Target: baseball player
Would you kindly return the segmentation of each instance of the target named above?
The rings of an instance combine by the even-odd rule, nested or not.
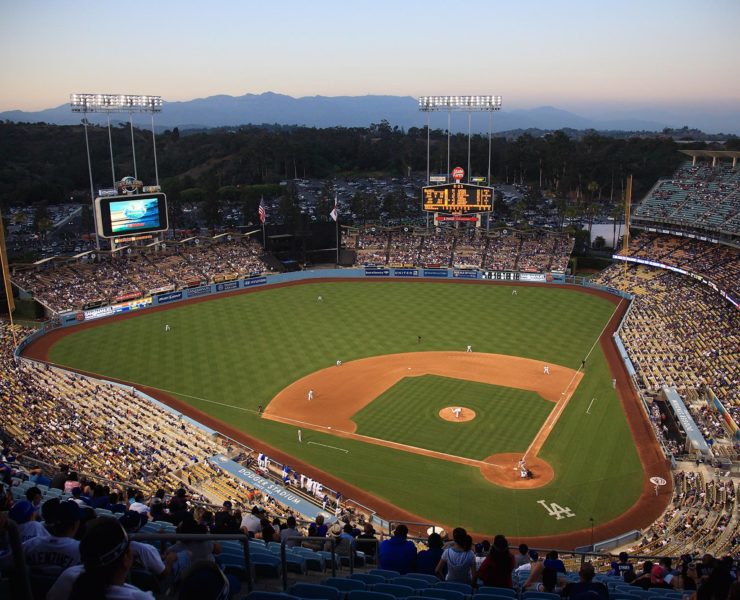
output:
[[[342,365],[342,361],[341,360],[337,360],[336,362],[336,366],[340,366]]]
[[[171,328],[169,324],[166,324],[165,327],[165,331],[168,332],[172,329]]]
[[[548,375],[550,374],[549,365],[544,365],[543,368],[543,373]]]
[[[298,442],[301,443],[302,443],[302,432],[299,428],[297,431]]]
[[[461,415],[462,409],[458,407],[454,408],[452,410],[456,418],[459,419]]]
[[[466,352],[470,353],[471,351],[472,353],[472,347],[471,345],[467,345]]]
[[[518,291],[515,289],[513,289],[512,292],[512,296],[516,296],[518,295]]]
[[[313,400],[314,396],[314,392],[311,388],[308,392],[307,397],[308,401],[309,401]]]

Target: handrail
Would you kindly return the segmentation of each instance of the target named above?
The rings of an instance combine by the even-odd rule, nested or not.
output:
[[[332,537],[310,536],[289,536],[281,541],[280,555],[283,566],[282,573],[282,579],[283,591],[287,592],[288,585],[286,563],[287,556],[286,549],[286,541],[319,541],[325,543],[329,542],[331,545],[332,577],[336,577],[336,539]],[[350,564],[351,565],[353,561],[351,559]]]

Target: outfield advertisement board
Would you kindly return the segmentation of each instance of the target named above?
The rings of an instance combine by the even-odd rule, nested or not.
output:
[[[243,286],[245,288],[259,285],[263,285],[267,283],[267,277],[254,277],[247,279],[243,280]]]
[[[203,285],[205,286],[200,286],[192,288],[186,290],[188,298],[198,297],[210,294],[212,290],[211,285]]]
[[[216,284],[215,288],[218,293],[222,291],[238,289],[239,285],[239,281],[228,281],[228,282]]]
[[[394,268],[394,276],[401,277],[418,277],[418,269],[412,268]]]
[[[87,321],[122,313],[133,311],[148,307],[152,304],[152,300],[151,296],[146,298],[138,299],[118,304],[106,306],[82,312],[83,320]]]
[[[173,292],[161,294],[157,297],[157,303],[160,304],[168,303],[174,301],[181,300],[183,297],[183,292],[178,290],[177,292]]]
[[[474,279],[478,279],[479,275],[478,271],[470,270],[453,270],[453,277],[455,278]]]
[[[386,268],[365,268],[365,277],[390,277],[390,269]]]
[[[546,282],[546,275],[541,273],[529,273],[523,272],[519,274],[519,280],[527,282]]]
[[[423,269],[423,277],[437,277],[448,278],[448,269]]]

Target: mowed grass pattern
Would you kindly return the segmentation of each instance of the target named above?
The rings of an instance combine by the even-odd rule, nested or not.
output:
[[[526,450],[554,405],[532,392],[511,388],[431,375],[404,378],[355,415],[353,419],[358,426],[357,433],[458,456],[481,460],[498,452],[522,452]],[[476,412],[476,419],[466,422],[444,421],[439,415],[440,410],[460,405]]]
[[[615,309],[611,302],[575,290],[541,287],[520,287],[518,295],[512,297],[510,285],[359,281],[336,283],[317,282],[283,288],[266,289],[148,313],[74,332],[50,349],[51,361],[168,391],[180,399],[293,455],[432,521],[466,527],[472,531],[518,535],[544,535],[579,529],[613,518],[631,506],[639,495],[643,474],[618,398],[611,386],[611,375],[597,345],[580,386],[542,451],[556,468],[556,479],[544,489],[510,491],[490,484],[476,468],[432,459],[351,440],[340,440],[347,454],[297,442],[295,427],[258,418],[256,406],[265,405],[286,385],[318,369],[362,357],[429,350],[463,350],[470,343],[475,351],[521,356],[577,369]],[[572,508],[576,517],[555,521],[537,502],[542,499]],[[310,431],[308,439],[337,446],[337,437]],[[584,413],[592,397],[598,397],[590,416]]]

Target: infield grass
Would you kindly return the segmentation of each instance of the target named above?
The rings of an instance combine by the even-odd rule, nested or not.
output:
[[[357,433],[458,456],[481,460],[495,453],[525,451],[555,405],[533,392],[512,388],[431,375],[404,378],[352,417],[358,427]],[[475,411],[476,419],[467,422],[445,421],[439,415],[439,411],[453,406],[461,406]]]
[[[256,411],[286,385],[318,369],[363,357],[429,350],[464,350],[469,343],[475,351],[521,356],[577,369],[615,309],[611,302],[579,291],[544,287],[520,287],[517,297],[505,285],[361,281],[337,283],[312,283],[240,294],[140,315],[72,333],[51,348],[50,359],[56,363],[165,390],[209,414],[341,478],[435,522],[464,526],[475,532],[517,535],[546,535],[581,529],[616,517],[635,502],[642,486],[643,472],[605,360],[597,344],[589,360],[585,375],[540,454],[554,466],[556,475],[548,486],[533,490],[509,490],[492,485],[474,468],[310,431],[307,439],[348,449],[348,454],[305,443],[297,444],[295,427],[259,418]],[[576,516],[556,521],[537,503],[540,499],[570,507]],[[592,398],[596,398],[590,414],[585,413]]]

